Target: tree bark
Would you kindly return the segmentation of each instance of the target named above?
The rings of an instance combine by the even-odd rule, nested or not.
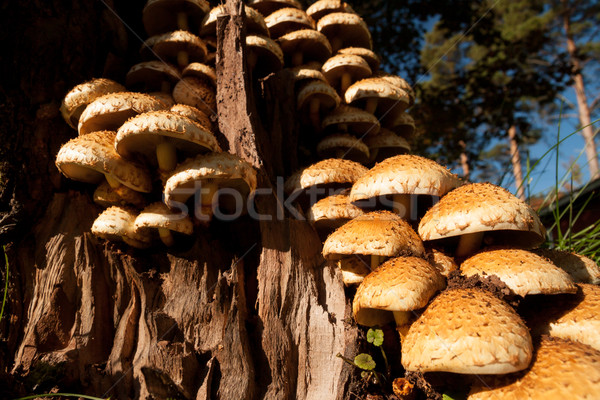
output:
[[[140,43],[123,44],[125,28],[112,9],[114,4],[86,1],[69,4],[23,1],[9,5],[5,34],[26,39],[26,46],[13,45],[15,64],[21,62],[21,75],[3,89],[2,128],[7,151],[2,153],[2,209],[0,237],[6,246],[10,265],[8,305],[0,325],[0,398],[10,398],[35,392],[66,391],[111,398],[282,399],[347,398],[353,371],[335,354],[356,355],[357,328],[345,321],[351,311],[338,270],[324,263],[317,234],[306,221],[293,219],[282,205],[284,200],[279,175],[295,168],[295,156],[284,156],[295,137],[294,100],[285,71],[253,87],[245,70],[245,43],[241,0],[227,0],[227,15],[219,19],[217,65],[219,138],[224,147],[251,163],[258,171],[260,190],[253,203],[259,220],[247,215],[234,222],[215,221],[188,242],[167,250],[157,246],[145,252],[96,239],[88,231],[100,210],[91,200],[91,187],[61,178],[53,163],[59,146],[75,135],[61,119],[58,109],[64,94],[76,84],[101,74],[121,81]],[[144,1],[138,1],[134,8],[140,21]],[[260,121],[258,115],[269,115],[269,121]]]
[[[459,140],[459,145],[461,149],[460,156],[460,162],[461,168],[463,172],[463,179],[467,182],[470,178],[470,169],[468,161],[468,156],[466,150],[466,144],[463,140]]]
[[[508,134],[510,145],[510,149],[511,161],[514,178],[515,178],[516,196],[520,199],[524,201],[526,200],[521,160],[518,143],[516,135],[516,125],[511,125],[513,126],[509,127]]]

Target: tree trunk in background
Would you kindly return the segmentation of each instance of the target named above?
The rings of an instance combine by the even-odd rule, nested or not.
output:
[[[513,173],[515,179],[516,195],[519,198],[524,201],[526,200],[525,192],[525,188],[523,180],[523,176],[521,160],[518,143],[516,136],[516,126],[512,125],[508,131],[508,135],[510,143],[510,149],[511,161]]]
[[[460,146],[462,150],[460,154],[460,163],[463,173],[463,179],[467,182],[470,178],[470,168],[468,162],[468,157],[466,151],[466,143],[462,140],[459,141],[459,146]]]
[[[63,96],[72,86],[99,75],[121,80],[134,61],[140,42],[127,42],[127,33],[118,17],[102,2],[86,0],[69,4],[29,1],[11,2],[3,14],[3,36],[22,39],[24,43],[5,40],[14,59],[1,65],[3,76],[15,76],[1,88],[2,135],[0,240],[6,245],[10,268],[8,302],[0,328],[0,398],[58,390],[111,398],[260,399],[349,399],[350,384],[357,374],[335,354],[356,355],[358,329],[348,323],[350,309],[338,269],[324,263],[319,239],[309,223],[290,218],[281,208],[282,196],[276,184],[278,175],[296,168],[294,155],[284,155],[297,138],[292,84],[283,73],[270,77],[254,90],[246,75],[241,0],[227,1],[228,15],[219,20],[217,57],[219,138],[222,145],[257,167],[260,187],[267,190],[255,199],[256,210],[266,218],[259,222],[247,216],[232,222],[215,221],[189,242],[168,250],[158,247],[143,251],[97,239],[88,232],[100,210],[91,200],[92,187],[61,178],[53,162],[60,145],[76,135],[62,119],[58,110]],[[129,25],[141,33],[141,10],[146,0],[113,4]]]
[[[581,63],[577,56],[577,49],[570,27],[570,19],[569,6],[567,1],[563,0],[564,9],[563,20],[563,24],[565,31],[568,51],[570,56],[573,67],[573,72],[572,76],[574,81],[573,86],[576,96],[580,123],[582,127],[581,135],[583,136],[585,143],[585,149],[591,181],[600,177],[600,170],[596,145],[594,139],[593,127],[591,124],[590,110],[588,104],[583,77],[581,73]]]

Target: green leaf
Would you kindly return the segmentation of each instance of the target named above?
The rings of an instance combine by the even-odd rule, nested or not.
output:
[[[363,353],[359,354],[354,358],[354,362],[356,366],[364,370],[368,371],[373,370],[376,366],[376,364],[372,357],[368,354]]]
[[[382,330],[380,329],[369,329],[367,333],[367,341],[375,346],[381,346],[384,340],[384,335]]]
[[[442,397],[442,400],[454,400],[454,398],[444,393]]]

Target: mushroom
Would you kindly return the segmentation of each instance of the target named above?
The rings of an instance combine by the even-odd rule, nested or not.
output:
[[[320,141],[317,146],[317,153],[322,158],[345,158],[365,165],[369,159],[369,150],[365,143],[361,140],[348,134],[343,134],[342,133],[329,135]]]
[[[354,55],[348,55],[338,54],[328,59],[322,66],[322,71],[329,83],[338,90],[341,95],[356,81],[367,77],[371,75],[371,70],[367,62],[362,57]]]
[[[314,31],[315,25],[314,21],[302,10],[297,8],[283,8],[273,12],[264,18],[269,31],[271,38],[276,39],[284,35],[294,31],[309,29]]]
[[[381,61],[379,56],[371,50],[361,47],[346,47],[348,48],[339,49],[337,54],[348,55],[354,55],[359,56],[365,60],[369,66],[372,72],[374,73],[379,70],[379,66]]]
[[[568,273],[575,282],[581,283],[600,284],[600,268],[598,264],[589,258],[579,254],[557,249],[535,249],[534,252],[551,260],[554,264]]]
[[[408,371],[418,371],[422,372],[441,371],[464,374],[505,374],[526,369],[531,360],[533,347],[528,329],[517,313],[506,303],[484,290],[472,289],[449,289],[444,291],[433,300],[418,319],[412,323],[402,342],[401,359],[403,367]]]
[[[321,64],[317,62],[313,61],[299,66],[288,69],[292,76],[294,80],[296,87],[300,86],[306,83],[306,81],[321,80],[319,81],[327,82],[325,77],[320,70],[321,68]]]
[[[468,276],[478,275],[482,276],[495,275],[503,282],[516,294],[523,297],[527,295],[542,294],[576,293],[577,288],[567,273],[556,266],[548,260],[532,252],[519,249],[496,249],[487,251],[482,251],[468,258],[459,266],[463,275]]]
[[[408,223],[396,215],[386,211],[376,211],[361,215],[343,225],[330,235],[324,243],[322,252],[325,259],[329,261],[340,261],[340,268],[344,269],[344,259],[350,256],[359,256],[366,259],[365,263],[373,270],[378,267],[385,257],[395,257],[401,255],[408,255],[422,257],[426,254],[421,240]]]
[[[385,128],[381,128],[378,134],[374,135],[367,135],[364,139],[364,144],[368,147],[370,155],[369,164],[373,164],[381,162],[385,159],[410,152],[411,148],[406,139]]]
[[[456,246],[455,257],[465,257],[475,252],[483,242],[487,244],[508,245],[526,249],[535,247],[543,242],[545,235],[545,230],[538,216],[530,206],[510,193],[505,189],[489,183],[470,183],[451,191],[425,213],[419,224],[418,231],[424,241],[431,241]]]
[[[121,191],[122,185],[139,192],[147,193],[151,192],[152,186],[151,179],[148,171],[138,165],[122,159],[116,152],[114,148],[115,132],[107,131],[97,131],[70,140],[61,147],[56,158],[56,165],[63,175],[71,179],[83,182],[99,184],[105,177],[112,188],[122,197],[126,196],[126,191]]]
[[[170,93],[160,92],[149,92],[151,93],[147,93],[160,101],[164,104],[164,109],[166,110],[173,106],[176,103]]]
[[[319,80],[314,80],[305,84],[298,93],[297,98],[297,107],[303,116],[307,114],[313,127],[319,131],[321,128],[321,115],[326,114],[339,106],[341,100],[334,89],[326,82]]]
[[[133,90],[150,91],[159,91],[170,94],[171,90],[173,84],[181,79],[179,71],[174,67],[161,61],[147,61],[136,64],[130,68],[126,76],[126,83],[127,87]]]
[[[188,215],[180,212],[175,213],[171,210],[162,202],[156,202],[147,206],[136,218],[134,222],[134,228],[137,234],[141,232],[148,236],[150,235],[149,231],[156,229],[162,242],[167,246],[172,246],[176,243],[171,232],[176,232],[191,236],[193,232],[193,224]]]
[[[316,61],[322,63],[331,57],[332,52],[331,47],[326,37],[314,29],[302,29],[287,33],[279,37],[277,41],[285,55],[287,60],[285,65],[299,66],[308,61]]]
[[[151,241],[150,236],[143,232],[136,232],[133,225],[138,211],[126,207],[112,206],[103,211],[95,220],[91,228],[91,232],[96,236],[111,241],[123,241],[129,245],[136,248],[143,249],[149,247]]]
[[[60,109],[62,115],[64,119],[72,128],[77,129],[80,116],[86,107],[97,98],[109,93],[120,92],[125,90],[124,86],[110,79],[97,78],[76,86],[68,92],[62,102]]]
[[[170,112],[176,114],[186,117],[194,121],[209,131],[213,133],[212,125],[213,125],[210,119],[206,114],[195,107],[183,104],[175,104],[170,108]]]
[[[446,254],[442,251],[434,248],[427,250],[426,258],[444,277],[449,278],[451,273],[459,268],[454,259],[454,258]]]
[[[107,182],[103,181],[96,189],[93,194],[93,201],[103,208],[107,208],[111,206],[123,206],[132,205],[139,208],[143,207],[146,202],[143,196],[138,192],[125,186],[120,185],[117,191]]]
[[[264,20],[263,15],[251,7],[245,7],[245,12],[246,32],[249,34],[253,34],[269,36],[269,31]],[[217,19],[221,16],[226,14],[225,4],[222,4],[212,8],[208,14],[203,19],[200,30],[200,36],[205,37],[216,38],[216,33]]]
[[[347,190],[341,193],[329,196],[322,199],[311,206],[307,213],[307,220],[311,223],[323,239],[330,233],[345,223],[363,214],[361,209],[353,205],[348,201]]]
[[[340,105],[323,119],[322,125],[323,129],[338,132],[347,132],[362,137],[368,134],[370,135],[374,135],[378,133],[380,129],[379,122],[375,116],[363,110],[353,107],[345,105]]]
[[[235,155],[227,153],[211,153],[190,158],[176,167],[165,183],[164,192],[165,203],[172,208],[180,206],[188,200],[192,195],[196,196],[200,194],[199,198],[194,197],[194,206],[196,219],[202,222],[207,222],[212,219],[215,197],[219,189],[227,188],[235,191],[244,201],[257,187],[256,172],[251,165]],[[222,201],[219,205],[227,207]],[[240,204],[234,204],[235,209]]]
[[[216,115],[216,93],[214,89],[211,85],[207,84],[205,80],[189,76],[181,79],[176,85],[173,91],[173,97],[176,102],[195,107],[208,115]]]
[[[144,47],[150,48],[153,55],[162,61],[166,61],[177,65],[182,69],[191,62],[203,62],[207,55],[207,48],[203,41],[197,36],[185,30],[178,30],[172,32],[164,33],[150,38],[144,43]]]
[[[178,29],[193,32],[198,32],[204,15],[209,12],[210,8],[209,2],[205,0],[148,0],[142,12],[142,18],[144,27],[147,34],[151,36],[171,31]]]
[[[290,8],[302,9],[301,3],[296,0],[251,0],[248,2],[248,6],[254,8],[264,16],[268,16],[272,13],[280,9],[285,8]]]
[[[419,200],[411,196],[418,195],[425,195],[430,197],[420,199],[432,201],[431,197],[440,197],[461,184],[460,179],[446,168],[429,159],[413,155],[399,155],[387,159],[376,165],[366,174],[353,185],[349,197],[351,202],[356,203],[360,206],[359,202],[370,201],[381,196],[392,195],[393,201],[392,207],[396,213],[411,221],[418,219],[414,216],[420,211],[412,205],[413,200]]]
[[[168,111],[159,111],[141,114],[129,120],[120,127],[115,138],[115,149],[122,157],[133,160],[137,154],[151,164],[158,165],[159,169],[164,172],[173,170],[177,163],[177,150],[187,156],[191,156],[210,151],[219,152],[221,150],[214,135],[207,128],[200,125],[188,118]]]
[[[161,101],[147,94],[131,92],[119,92],[105,95],[98,98],[88,105],[81,115],[78,126],[78,131],[80,136],[97,131],[115,131],[128,119],[138,114],[151,111],[162,110],[165,106]]]
[[[406,92],[409,98],[409,107],[413,105],[415,98],[415,94],[413,89],[411,85],[405,80],[402,77],[395,75],[383,72],[378,72],[372,76],[374,77],[383,80],[396,87]]]
[[[361,17],[354,13],[340,12],[328,14],[319,19],[317,26],[317,30],[324,34],[328,38],[334,52],[342,48],[351,46],[372,49],[372,39],[368,27]]]
[[[413,140],[415,136],[416,132],[415,127],[415,122],[412,116],[405,112],[397,115],[393,121],[386,125],[388,129],[408,141]]]
[[[257,78],[263,78],[271,73],[279,71],[284,66],[284,57],[283,52],[280,47],[276,42],[265,36],[253,35],[246,35],[246,45],[248,53],[247,58],[248,66],[253,76]]]
[[[432,296],[437,292],[444,289],[446,284],[444,277],[433,266],[423,259],[418,257],[396,257],[385,262],[368,274],[360,284],[353,299],[353,310],[354,318],[359,325],[371,326],[372,321],[369,316],[373,309],[389,311],[393,314],[397,329],[402,340],[408,330],[414,311],[425,307]]]
[[[306,11],[307,14],[316,21],[318,21],[326,15],[333,13],[340,12],[351,13],[355,13],[353,9],[347,3],[340,0],[318,0],[308,7]]]
[[[217,84],[217,78],[215,69],[205,64],[199,63],[194,62],[187,65],[182,72],[182,77],[194,77],[201,80],[212,87],[216,90]]]
[[[354,83],[344,92],[345,103],[365,109],[368,112],[380,117],[394,118],[401,113],[408,107],[409,101],[408,95],[404,90],[397,88],[383,80],[376,78],[367,78]]]
[[[468,396],[468,400],[541,399],[596,399],[600,390],[600,352],[585,345],[567,340],[562,339],[542,338],[535,350],[535,357],[529,369],[523,373],[494,377],[482,377],[474,381]]]

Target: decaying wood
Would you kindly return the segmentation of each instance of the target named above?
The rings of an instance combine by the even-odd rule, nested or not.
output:
[[[34,119],[16,131],[16,135],[36,134],[11,142],[17,150],[30,149],[34,171],[21,188],[4,186],[1,198],[14,198],[22,211],[7,207],[19,224],[30,223],[8,248],[11,270],[8,318],[0,324],[2,334],[0,387],[11,396],[54,390],[71,391],[113,398],[258,399],[286,399],[347,398],[351,370],[336,354],[354,355],[357,330],[346,322],[349,310],[339,272],[323,262],[318,236],[306,221],[295,219],[284,209],[277,176],[296,167],[296,157],[283,155],[294,140],[294,95],[284,73],[266,78],[260,93],[250,84],[245,71],[242,9],[240,0],[230,0],[226,3],[229,14],[218,21],[218,112],[221,140],[227,149],[249,161],[259,172],[260,193],[255,200],[256,211],[264,217],[258,221],[247,216],[232,222],[214,221],[209,229],[199,229],[194,238],[167,251],[159,246],[143,251],[97,239],[88,232],[100,209],[90,201],[93,188],[61,179],[54,166],[54,156],[60,144],[73,134],[58,115],[58,105],[71,82],[41,95]],[[83,1],[74,12],[81,21],[112,15]],[[38,24],[65,10],[56,5],[49,16],[37,15]],[[110,61],[99,69],[119,70],[112,54]],[[283,93],[277,103],[257,106],[257,102],[272,101],[274,93]],[[27,106],[22,100],[14,110],[15,115],[24,115]],[[268,109],[269,121],[260,121],[258,109]],[[88,52],[91,48],[81,45],[69,51]],[[41,61],[27,73],[36,74],[42,66]],[[20,175],[17,168],[10,177],[15,182]],[[58,66],[52,69],[57,76],[63,73]],[[6,166],[15,158],[3,157]],[[93,76],[79,78],[73,85]]]

